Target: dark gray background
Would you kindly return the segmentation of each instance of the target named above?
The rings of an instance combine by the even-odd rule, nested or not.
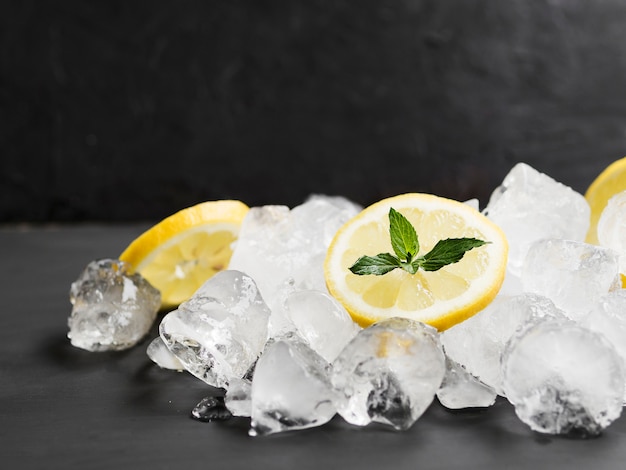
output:
[[[0,2],[0,222],[35,221],[119,221],[159,219],[187,205],[209,199],[238,198],[251,205],[272,203],[296,205],[312,192],[344,195],[362,204],[405,191],[426,191],[460,199],[479,197],[482,203],[514,163],[524,161],[583,192],[596,174],[610,162],[625,155],[626,142],[626,3],[620,0],[572,1],[483,0],[323,1],[95,1],[40,2],[17,0]]]
[[[450,413],[435,403],[410,431],[401,434],[375,424],[359,430],[338,418],[320,428],[259,438],[247,436],[248,420],[202,424],[189,419],[189,410],[211,390],[188,375],[159,370],[144,355],[148,340],[124,353],[92,354],[73,348],[66,339],[69,285],[91,259],[118,255],[148,224],[10,225],[16,222],[116,222],[158,219],[192,203],[210,199],[239,198],[251,205],[274,203],[296,205],[312,192],[344,195],[362,204],[405,191],[426,191],[457,198],[486,198],[514,163],[523,160],[582,192],[600,170],[626,152],[626,4],[620,0],[478,1],[457,0],[353,1],[89,1],[0,1],[0,225],[0,280],[3,310],[0,332],[0,459],[7,468],[113,469],[244,468],[300,469],[517,469],[622,468],[626,459],[626,419],[620,418],[598,439],[582,440],[542,436],[530,431],[502,398],[490,410]]]

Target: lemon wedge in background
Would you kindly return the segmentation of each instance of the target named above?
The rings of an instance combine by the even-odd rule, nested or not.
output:
[[[601,215],[610,198],[626,189],[626,156],[614,162],[604,169],[593,181],[587,190],[584,196],[591,208],[590,225],[586,239],[586,243],[599,244],[597,236],[597,225]]]
[[[503,282],[506,268],[508,248],[507,240],[501,229],[478,211],[463,203],[432,195],[415,193],[401,195],[382,200],[368,207],[340,228],[329,246],[324,267],[325,280],[331,294],[345,307],[356,322],[365,327],[377,321],[392,317],[404,317],[423,322],[444,330],[470,317],[488,305],[498,292]],[[445,266],[437,271],[418,271],[413,275],[399,268],[381,276],[353,274],[348,268],[361,256],[391,251],[388,214],[391,207],[400,212],[416,228],[420,246],[420,254],[427,253],[440,240],[450,238],[477,238],[490,243],[468,251],[459,262]]]
[[[237,238],[242,221],[249,209],[243,202],[232,200],[221,200],[204,202],[182,210],[166,218],[146,231],[137,238],[124,250],[119,259],[127,262],[162,293],[162,308],[173,307],[188,299],[204,282],[216,273],[227,268],[232,254],[233,243]]]

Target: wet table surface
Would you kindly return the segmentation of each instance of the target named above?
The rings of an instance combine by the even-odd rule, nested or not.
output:
[[[449,412],[435,402],[408,432],[397,432],[380,424],[362,428],[351,426],[338,417],[321,427],[255,438],[248,436],[249,419],[236,418],[223,422],[202,423],[189,418],[194,404],[215,391],[191,375],[158,369],[144,354],[150,337],[129,351],[114,353],[90,353],[72,347],[66,337],[69,310],[68,287],[90,260],[117,256],[129,242],[147,227],[140,225],[114,226],[87,225],[63,227],[0,227],[0,281],[3,303],[0,334],[0,458],[3,468],[134,469],[205,468],[225,469],[252,468],[291,469],[345,468],[356,469],[449,469],[578,468],[611,469],[624,468],[626,457],[626,416],[619,419],[598,438],[583,440],[544,436],[534,433],[516,418],[513,408],[502,398],[490,409]]]

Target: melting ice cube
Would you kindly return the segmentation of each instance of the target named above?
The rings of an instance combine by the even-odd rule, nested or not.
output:
[[[192,297],[164,317],[160,325],[160,335],[170,351],[175,354],[188,371],[210,385],[218,387],[227,387],[231,378],[242,378],[261,353],[267,337],[267,324],[270,313],[254,282],[249,276],[237,271],[227,270],[216,274],[202,285]]]
[[[544,239],[533,243],[530,247],[523,266],[522,283],[524,291],[539,294],[549,298],[572,319],[577,320],[584,316],[602,296],[617,286],[619,278],[618,255],[613,250],[577,241],[558,239]]]
[[[580,326],[569,320],[553,320],[536,324],[511,340],[503,356],[503,383],[506,396],[514,406],[517,416],[535,431],[551,434],[570,434],[587,437],[598,434],[621,415],[625,380],[623,362],[611,344],[601,335]]]
[[[626,274],[626,191],[615,195],[609,200],[600,217],[597,227],[597,234],[600,245],[616,250],[620,257],[620,272]]]
[[[334,298],[320,291],[308,290],[294,291],[286,300],[286,307],[288,314],[298,333],[306,342],[328,362],[332,362],[343,348],[358,332],[361,328],[353,321],[347,312]]]
[[[622,359],[626,363],[626,289],[619,289],[604,295],[594,306],[590,312],[580,322],[581,325],[599,333],[605,336],[612,344]],[[625,389],[624,399],[626,404],[626,391]]]
[[[527,293],[512,297],[497,297],[492,303],[479,313],[445,331],[441,335],[441,339],[445,352],[450,358],[464,366],[466,370],[494,389],[497,393],[502,394],[502,379],[500,363],[501,356],[508,341],[518,330],[530,324],[553,318],[565,318],[564,314],[547,298],[534,294]]]
[[[68,336],[73,346],[92,351],[121,350],[134,346],[146,335],[153,323],[160,306],[161,299],[159,291],[138,273],[132,273],[130,265],[122,261],[111,259],[104,259],[89,263],[76,281],[72,283],[70,291],[70,301],[73,306],[68,322],[69,329]]]
[[[523,163],[519,163],[512,168],[498,188],[493,192],[484,213],[504,230],[509,244],[509,270],[518,277],[528,248],[531,243],[542,238],[561,238],[582,241],[585,237],[589,226],[590,208],[583,196],[561,183]]]
[[[160,336],[158,336],[151,341],[146,351],[147,354],[150,359],[161,368],[180,371],[184,371],[184,367],[178,359],[167,347]]]
[[[234,416],[250,417],[252,405],[251,400],[251,395],[252,391],[251,386],[251,380],[244,378],[240,379],[231,379],[225,397],[225,404],[226,406]]]
[[[292,329],[284,311],[284,299],[290,291],[304,289],[326,290],[323,273],[323,263],[327,248],[336,231],[350,218],[359,212],[360,207],[344,198],[323,196],[312,196],[307,201],[291,210],[285,206],[267,206],[251,208],[243,221],[228,269],[240,270],[251,276],[257,283],[272,312],[270,323],[270,336],[275,337]]]
[[[411,427],[432,402],[445,374],[445,358],[435,330],[418,322],[401,318],[391,318],[377,323],[360,331],[342,351],[333,363],[332,382],[337,392],[337,410],[348,423],[364,426],[373,421],[390,425],[399,430],[405,430]]]
[[[447,408],[452,409],[460,409],[476,407],[488,407],[494,404],[497,395],[493,388],[489,387],[465,370],[461,365],[446,356],[446,372],[440,388],[437,392],[437,397],[441,404]]]
[[[336,413],[333,401],[333,392],[328,375],[329,365],[314,351],[302,342],[279,340],[268,345],[256,366],[252,383],[251,408],[251,424],[250,435],[255,436],[291,430],[308,428],[321,425],[329,421]]]

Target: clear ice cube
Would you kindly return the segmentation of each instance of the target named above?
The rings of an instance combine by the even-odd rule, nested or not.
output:
[[[270,336],[275,337],[292,330],[293,326],[289,323],[284,310],[284,301],[288,293],[293,290],[312,289],[327,292],[323,272],[323,263],[328,246],[336,231],[350,218],[359,213],[360,207],[344,198],[316,195],[291,210],[285,206],[267,206],[251,208],[243,221],[228,269],[243,271],[254,279],[272,312],[270,323]]]
[[[253,278],[262,294],[268,301],[269,306],[273,307],[272,302],[278,289],[277,286],[288,278],[291,266],[295,261],[290,258],[290,245],[294,243],[291,239],[290,218],[290,209],[286,206],[264,206],[251,208],[244,219],[239,234],[229,265],[229,269],[244,272]]]
[[[225,397],[225,404],[226,406],[234,416],[249,417],[251,416],[252,403],[251,400],[252,387],[250,379],[243,378],[241,379],[231,379]]]
[[[446,356],[446,372],[440,388],[437,392],[437,397],[440,403],[447,408],[452,409],[460,409],[482,407],[488,407],[494,404],[497,394],[494,389],[485,384],[468,372],[459,364]]]
[[[520,275],[521,268],[529,246],[532,242],[544,238],[561,238],[582,241],[585,237],[589,226],[590,208],[584,197],[579,193],[524,163],[518,163],[511,170],[500,185],[492,194],[484,212],[488,217],[502,228],[506,235],[509,243],[509,260],[508,269],[516,275]]]
[[[166,369],[180,371],[185,370],[184,366],[178,359],[167,347],[159,335],[151,341],[147,348],[146,353],[151,360],[161,368]]]
[[[343,348],[361,329],[351,318],[347,311],[331,296],[323,292],[312,290],[302,290],[291,293],[286,300],[286,308],[290,319],[294,325],[298,334],[318,353],[328,362],[332,362]]]
[[[581,319],[580,324],[585,327],[601,334],[612,344],[624,362],[626,363],[626,289],[618,289],[602,296],[589,313]],[[623,397],[626,404],[626,389]]]
[[[155,319],[161,303],[160,292],[139,274],[131,271],[131,266],[122,261],[111,259],[103,259],[89,263],[76,281],[72,283],[70,290],[70,301],[73,306],[68,322],[69,329],[68,336],[73,346],[92,351],[123,350],[134,346],[147,334]]]
[[[463,322],[441,333],[440,337],[446,354],[452,359],[460,364],[470,373],[492,388],[499,394],[503,394],[502,387],[502,377],[500,364],[501,356],[508,341],[516,332],[530,324],[554,318],[565,318],[564,314],[548,298],[534,294],[526,293],[511,297],[498,297],[482,311]]]
[[[610,198],[606,206],[602,212],[597,225],[597,237],[601,245],[615,250],[620,255],[620,272],[626,274],[626,190]]]
[[[270,313],[252,278],[238,271],[227,270],[218,273],[204,283],[192,297],[164,317],[160,325],[160,335],[167,347],[179,360],[189,372],[212,386],[227,388],[229,381],[234,378],[242,378],[257,359],[263,349],[267,336],[267,326]]]
[[[614,250],[577,241],[558,239],[544,239],[533,243],[530,247],[523,266],[522,283],[524,291],[531,292],[550,298],[569,317],[576,320],[587,314],[600,297],[616,287],[619,277],[618,257]]]
[[[331,380],[337,392],[337,408],[339,413],[347,422],[362,426],[375,422],[390,425],[398,430],[405,430],[411,427],[432,402],[445,374],[445,359],[436,330],[421,323],[403,318],[392,318],[377,323],[360,331],[342,351],[334,362]]]
[[[611,344],[601,335],[566,319],[542,322],[530,327],[510,342],[503,356],[503,384],[507,398],[514,405],[517,416],[532,429],[541,433],[587,437],[597,435],[621,415],[625,382],[623,362]]]
[[[252,383],[251,406],[251,428],[248,434],[255,436],[319,426],[329,421],[336,413],[333,397],[333,392],[329,378],[329,364],[303,342],[278,340],[269,344],[256,366]]]

